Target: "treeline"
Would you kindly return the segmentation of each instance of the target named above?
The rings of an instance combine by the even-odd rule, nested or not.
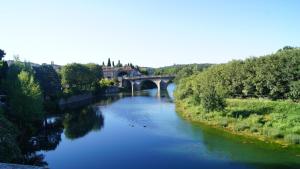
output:
[[[300,144],[300,103],[300,48],[285,47],[273,54],[260,57],[254,57],[243,60],[238,60],[232,61],[226,64],[215,65],[202,72],[194,74],[179,81],[174,94],[177,110],[185,117],[191,120],[222,128],[233,133],[256,137],[260,139],[270,139],[274,141],[283,143]]]
[[[254,57],[244,60],[238,60],[232,61],[226,64],[215,65],[202,72],[183,79],[179,84],[176,91],[176,95],[179,100],[190,96],[194,102],[198,104],[206,104],[206,99],[210,104],[214,104],[214,100],[216,101],[215,106],[217,109],[222,108],[224,104],[221,98],[227,98],[229,97],[234,98],[238,97],[243,98],[247,97],[264,98],[268,98],[273,100],[280,99],[291,99],[295,101],[300,100],[300,49],[298,48],[286,47],[273,54],[261,57]],[[207,110],[215,109],[208,105]]]
[[[31,66],[26,63],[22,63],[18,60],[14,61],[16,62],[8,68],[6,61],[1,60],[1,96],[0,119],[0,160],[4,162],[23,162],[22,152],[19,146],[19,142],[27,136],[25,135],[31,134],[37,131],[37,126],[39,126],[43,123],[44,114],[42,102],[43,98],[41,89],[39,85],[34,76],[34,72]],[[1,50],[0,49],[1,57],[2,59],[5,55],[5,51]],[[7,104],[3,104],[4,101]]]
[[[128,63],[123,65],[119,59],[118,61],[115,65],[115,63],[113,60],[112,62],[110,58],[109,57],[106,65],[103,60],[102,65],[102,66],[111,67],[119,67],[128,66],[132,68],[138,67],[139,66],[135,66],[131,63]]]
[[[102,66],[95,64],[80,64],[76,63],[68,64],[56,70],[55,70],[53,66],[44,64],[39,66],[32,65],[28,62],[21,62],[17,57],[9,67],[7,62],[1,59],[6,55],[4,51],[0,50],[0,95],[1,100],[0,104],[0,162],[10,162],[25,163],[27,156],[24,156],[24,150],[21,145],[37,133],[39,129],[43,126],[44,120],[47,114],[58,111],[58,100],[63,97],[67,97],[71,95],[89,92],[95,94],[100,94],[107,88],[116,85],[115,81],[105,80],[103,78]]]
[[[176,84],[180,79],[202,71],[211,66],[213,64],[186,64],[184,65],[177,65],[169,66],[158,68],[155,69],[154,72],[155,75],[174,75],[176,76],[174,80]]]

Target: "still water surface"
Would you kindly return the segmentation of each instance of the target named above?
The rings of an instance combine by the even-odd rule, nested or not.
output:
[[[168,93],[162,93],[160,97],[157,96],[156,90],[149,90],[138,93],[133,96],[118,95],[109,97],[89,106],[77,110],[73,110],[61,117],[52,117],[48,119],[48,134],[53,136],[52,140],[48,138],[49,147],[47,151],[40,151],[39,153],[44,155],[44,160],[51,169],[97,169],[101,168],[106,169],[155,169],[164,169],[171,168],[175,169],[212,168],[239,169],[273,169],[300,168],[300,150],[291,149],[285,149],[275,145],[271,145],[243,138],[238,137],[186,121],[179,116],[176,112],[174,103],[172,102],[173,92],[175,86],[171,84],[168,88]]]

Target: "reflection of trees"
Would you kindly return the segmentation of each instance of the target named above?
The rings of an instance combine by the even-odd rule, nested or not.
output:
[[[24,162],[27,164],[42,166],[46,166],[47,164],[44,160],[44,155],[36,152],[43,150],[44,151],[46,151],[55,150],[61,140],[61,133],[63,132],[63,128],[62,121],[60,117],[56,118],[49,118],[44,121],[44,125],[39,127],[41,128],[34,134],[26,137],[28,138],[23,141],[22,140],[21,148],[24,155]]]
[[[193,127],[193,132],[197,135],[201,133],[203,141],[202,141],[206,148],[208,153],[218,157],[225,157],[230,159],[237,163],[241,163],[246,164],[256,169],[273,168],[279,169],[288,168],[299,168],[300,164],[299,159],[296,155],[297,154],[296,150],[288,149],[283,149],[278,145],[274,145],[257,141],[247,138],[243,138],[226,133],[215,129],[211,129],[207,127],[201,126],[201,130],[199,127]]]
[[[94,111],[92,107],[88,107],[86,108],[85,108],[73,111],[66,114],[63,123],[63,125],[65,129],[65,133],[66,137],[70,139],[74,139],[79,138],[84,136],[92,130],[100,130],[103,126],[104,122],[104,118],[102,114],[103,113],[98,113]]]

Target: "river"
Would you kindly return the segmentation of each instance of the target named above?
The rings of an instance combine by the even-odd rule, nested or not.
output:
[[[100,168],[107,169],[168,169],[218,168],[233,169],[273,169],[300,168],[300,151],[296,149],[292,149],[282,148],[278,145],[268,144],[250,139],[239,137],[184,120],[176,113],[173,101],[173,92],[175,85],[171,84],[168,88],[168,93],[164,92],[158,97],[156,89],[134,93],[134,96],[123,94],[108,97],[90,105],[76,110],[70,110],[63,115],[50,117],[47,120],[46,129],[42,130],[40,135],[35,138],[35,151],[31,150],[33,159],[42,161],[40,163],[48,164],[50,169],[96,169]]]

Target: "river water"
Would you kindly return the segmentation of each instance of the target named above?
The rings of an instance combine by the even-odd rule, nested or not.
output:
[[[186,169],[201,168],[205,169],[214,168],[237,169],[273,169],[300,168],[300,151],[296,149],[289,149],[274,145],[239,137],[213,129],[186,121],[176,113],[173,101],[173,91],[175,87],[172,83],[168,88],[168,92],[162,93],[158,95],[156,89],[134,93],[134,96],[122,94],[108,97],[90,105],[79,109],[67,111],[64,115],[49,117],[47,120],[47,126],[36,139],[40,139],[45,140],[38,143],[39,147],[35,153],[35,158],[39,158],[52,169],[129,169]]]

